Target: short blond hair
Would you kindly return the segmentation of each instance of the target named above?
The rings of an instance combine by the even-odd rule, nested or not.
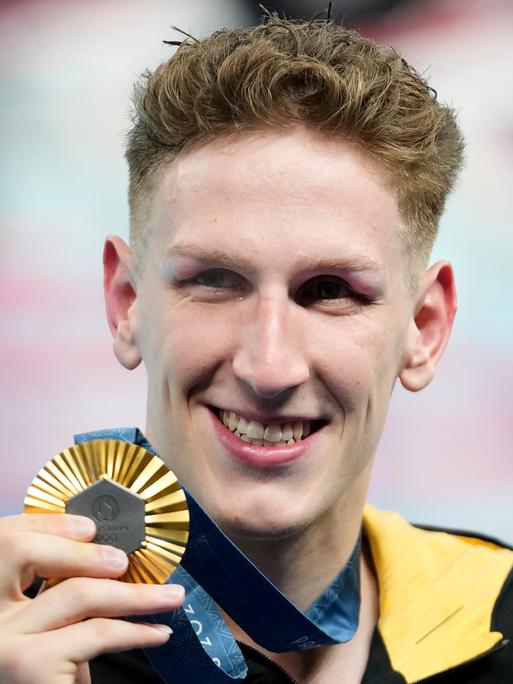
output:
[[[202,40],[191,39],[183,42],[174,55],[151,73],[146,71],[135,86],[133,102],[133,126],[127,135],[126,154],[129,170],[130,241],[134,246],[139,243],[158,175],[186,146],[229,134],[273,128],[280,129],[302,124],[324,133],[352,141],[364,148],[384,171],[397,194],[400,211],[405,225],[411,263],[424,265],[429,257],[445,202],[462,164],[463,140],[452,109],[437,101],[436,91],[393,49],[386,49],[352,31],[328,21],[295,21],[283,19],[273,13],[256,27],[221,30]]]

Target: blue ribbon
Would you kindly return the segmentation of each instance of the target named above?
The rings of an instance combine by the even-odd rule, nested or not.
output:
[[[182,484],[190,510],[190,539],[181,563],[168,581],[184,585],[186,592],[185,606],[172,612],[144,617],[144,620],[168,624],[174,631],[173,637],[162,647],[146,650],[146,656],[165,682],[185,684],[225,684],[243,681],[247,673],[246,664],[238,646],[220,613],[217,604],[257,643],[272,652],[284,652],[310,648],[323,644],[345,643],[353,637],[358,626],[360,602],[360,584],[359,563],[361,548],[361,534],[347,563],[337,577],[304,614],[294,606],[231,541],[208,515]],[[98,439],[110,439],[131,442],[157,455],[154,449],[137,427],[88,432],[75,436],[75,444]]]

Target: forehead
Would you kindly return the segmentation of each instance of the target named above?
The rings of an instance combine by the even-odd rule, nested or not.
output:
[[[202,249],[244,251],[255,258],[273,255],[277,249],[282,261],[301,262],[311,256],[317,258],[339,257],[366,259],[384,265],[405,257],[404,244],[401,238],[402,224],[396,197],[385,176],[365,152],[346,141],[328,137],[299,127],[285,132],[261,132],[217,139],[190,149],[167,168],[153,199],[150,242],[157,253],[164,254],[179,244],[196,245]]]

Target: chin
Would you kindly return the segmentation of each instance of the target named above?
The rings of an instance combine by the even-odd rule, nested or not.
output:
[[[263,506],[253,507],[250,511],[246,505],[239,508],[235,505],[228,507],[216,507],[208,512],[225,533],[230,537],[251,540],[270,541],[291,538],[305,530],[312,521],[298,511],[284,510],[283,503],[280,507]]]

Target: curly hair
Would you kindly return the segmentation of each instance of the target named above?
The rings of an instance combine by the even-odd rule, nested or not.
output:
[[[130,241],[135,245],[143,238],[141,232],[159,173],[187,146],[221,136],[271,128],[284,129],[301,124],[331,136],[339,136],[362,147],[385,173],[397,195],[398,204],[406,229],[411,264],[427,263],[437,233],[439,220],[462,163],[464,142],[452,109],[438,101],[436,93],[419,73],[393,49],[386,49],[352,31],[328,21],[318,20],[301,21],[285,20],[272,13],[257,27],[223,29],[202,40],[188,39],[179,46],[175,54],[152,73],[146,71],[135,86],[133,101],[133,125],[127,136],[125,154],[129,168]]]

